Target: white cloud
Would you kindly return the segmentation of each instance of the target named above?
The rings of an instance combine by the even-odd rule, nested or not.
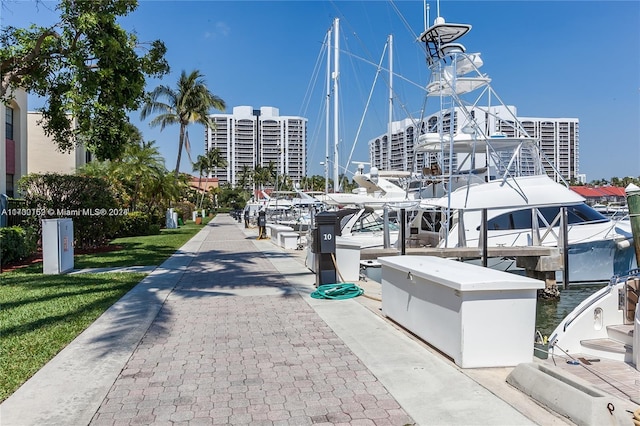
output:
[[[213,31],[205,31],[203,35],[205,39],[215,39],[221,37],[227,37],[232,29],[224,22],[220,21],[215,23]]]

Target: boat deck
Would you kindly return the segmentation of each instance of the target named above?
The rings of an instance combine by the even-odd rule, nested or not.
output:
[[[550,355],[548,359],[541,361],[553,365],[586,381],[596,388],[626,400],[630,400],[636,404],[640,404],[640,372],[631,365],[623,362],[593,357],[592,355],[578,354],[574,354],[572,359],[566,356]],[[575,362],[573,364],[567,361]]]

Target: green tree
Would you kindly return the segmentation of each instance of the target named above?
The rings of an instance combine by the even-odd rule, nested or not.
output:
[[[340,187],[341,185],[342,192],[346,193],[350,193],[353,190],[358,187],[358,184],[354,181],[349,179],[347,175],[343,174],[341,174],[339,180],[341,183]]]
[[[294,189],[294,185],[292,180],[290,176],[286,175],[278,175],[276,179],[276,188],[281,191],[291,191]]]
[[[219,168],[224,168],[227,166],[227,162],[223,157],[218,148],[214,148],[207,151],[206,155],[207,163],[207,173],[209,174],[215,171]]]
[[[238,182],[237,186],[242,189],[246,190],[250,188],[253,182],[253,178],[252,173],[250,169],[247,165],[243,165],[241,171],[238,176]]]
[[[177,178],[179,171],[183,147],[185,146],[189,154],[189,146],[187,126],[192,123],[199,123],[212,128],[215,127],[209,116],[212,107],[223,112],[226,107],[224,101],[219,97],[211,93],[207,87],[202,74],[197,69],[188,74],[183,70],[178,81],[176,90],[164,85],[157,86],[150,94],[150,98],[145,103],[141,111],[141,119],[145,119],[152,114],[159,114],[149,122],[152,127],[159,126],[163,130],[167,125],[176,124],[180,125],[176,167],[174,171]]]
[[[126,146],[123,156],[116,161],[112,162],[112,172],[130,187],[131,205],[132,210],[139,210],[138,205],[138,201],[143,200],[147,200],[151,198],[156,188],[154,182],[160,180],[165,175],[166,171],[164,164],[164,160],[157,147],[154,146],[155,141],[145,142],[141,139],[136,143],[132,143]]]
[[[228,183],[222,186],[219,192],[218,196],[218,200],[220,207],[236,209],[244,207],[247,201],[248,197],[248,193],[240,188],[234,188]]]
[[[198,187],[201,192],[202,190],[202,177],[205,172],[208,168],[208,163],[206,157],[202,155],[198,155],[195,162],[191,165],[193,165],[193,171],[197,171],[199,175],[199,180]]]
[[[207,151],[206,155],[198,155],[196,162],[193,163],[193,171],[199,171],[199,183],[198,187],[201,194],[201,200],[199,204],[200,208],[201,208],[204,201],[205,191],[202,190],[202,177],[204,173],[208,178],[213,169],[224,167],[226,167],[227,163],[217,148],[212,149]]]
[[[311,178],[313,190],[318,191],[324,191],[325,187],[325,181],[326,183],[325,177],[318,175],[313,175]]]
[[[252,174],[252,178],[253,182],[257,185],[260,190],[263,190],[266,183],[269,181],[268,170],[264,167],[258,164],[255,167]]]
[[[175,179],[168,180],[166,176],[168,172],[164,164],[164,159],[155,145],[155,141],[144,142],[141,134],[135,126],[128,124],[133,128],[129,131],[130,137],[122,155],[113,161],[94,161],[87,164],[80,169],[78,174],[104,178],[116,192],[121,205],[135,211],[158,214],[171,202],[179,198],[181,188]]]
[[[186,174],[180,174],[177,178],[173,172],[167,171],[158,179],[153,181],[151,186],[149,186],[150,195],[149,206],[151,213],[160,214],[176,201],[185,197],[183,195],[189,187],[188,178]]]
[[[50,28],[33,25],[28,28],[3,27],[0,32],[0,100],[7,101],[18,88],[45,98],[47,103],[42,109],[42,127],[63,152],[68,152],[80,141],[100,159],[113,159],[120,155],[128,138],[128,112],[138,109],[143,100],[146,76],[160,77],[170,69],[164,57],[167,48],[158,40],[142,45],[134,35],[126,32],[116,21],[118,17],[125,16],[137,8],[137,0],[111,0],[91,1],[61,0],[57,7],[61,20]],[[144,54],[137,53],[145,48]]]

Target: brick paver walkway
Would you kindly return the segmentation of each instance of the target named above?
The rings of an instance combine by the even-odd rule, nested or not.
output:
[[[412,420],[376,378],[323,321],[299,294],[287,284],[284,278],[229,216],[217,216],[207,239],[119,376],[92,421],[92,425],[151,424],[298,425],[318,424],[399,425],[413,424]]]

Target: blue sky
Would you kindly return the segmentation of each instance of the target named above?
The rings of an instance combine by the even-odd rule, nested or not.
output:
[[[421,88],[429,80],[421,45],[414,40],[423,29],[423,1],[141,1],[137,10],[120,21],[125,28],[136,33],[141,41],[164,40],[171,72],[161,80],[149,80],[149,91],[159,84],[174,86],[181,71],[201,70],[211,91],[226,101],[228,113],[237,105],[278,107],[281,115],[301,115],[308,118],[309,174],[322,174],[325,145],[324,99],[326,71],[321,45],[334,18],[340,18],[341,33],[339,130],[341,167],[353,149],[353,160],[368,161],[367,140],[385,132],[388,115],[387,75],[381,74],[372,92],[375,72],[389,34],[393,34],[396,103],[392,119],[403,119],[409,114],[417,117],[425,99]],[[469,23],[474,27],[462,41],[469,52],[481,52],[485,64],[481,70],[492,78],[492,86],[505,103],[517,106],[519,116],[579,118],[580,122],[580,172],[587,175],[587,180],[640,175],[640,2],[636,1],[440,1],[440,14],[449,22]],[[54,22],[56,2],[44,2],[3,0],[1,25],[24,26],[32,22],[43,26]],[[130,117],[148,140],[155,140],[170,170],[175,168],[178,128],[152,129],[135,112]],[[204,153],[204,130],[195,124],[189,128],[193,156]],[[430,1],[430,22],[436,17],[437,3]],[[184,154],[180,170],[192,171]],[[31,98],[30,110],[41,102]],[[372,95],[369,107],[365,107],[370,90]],[[362,129],[356,142],[356,134],[362,120]]]

